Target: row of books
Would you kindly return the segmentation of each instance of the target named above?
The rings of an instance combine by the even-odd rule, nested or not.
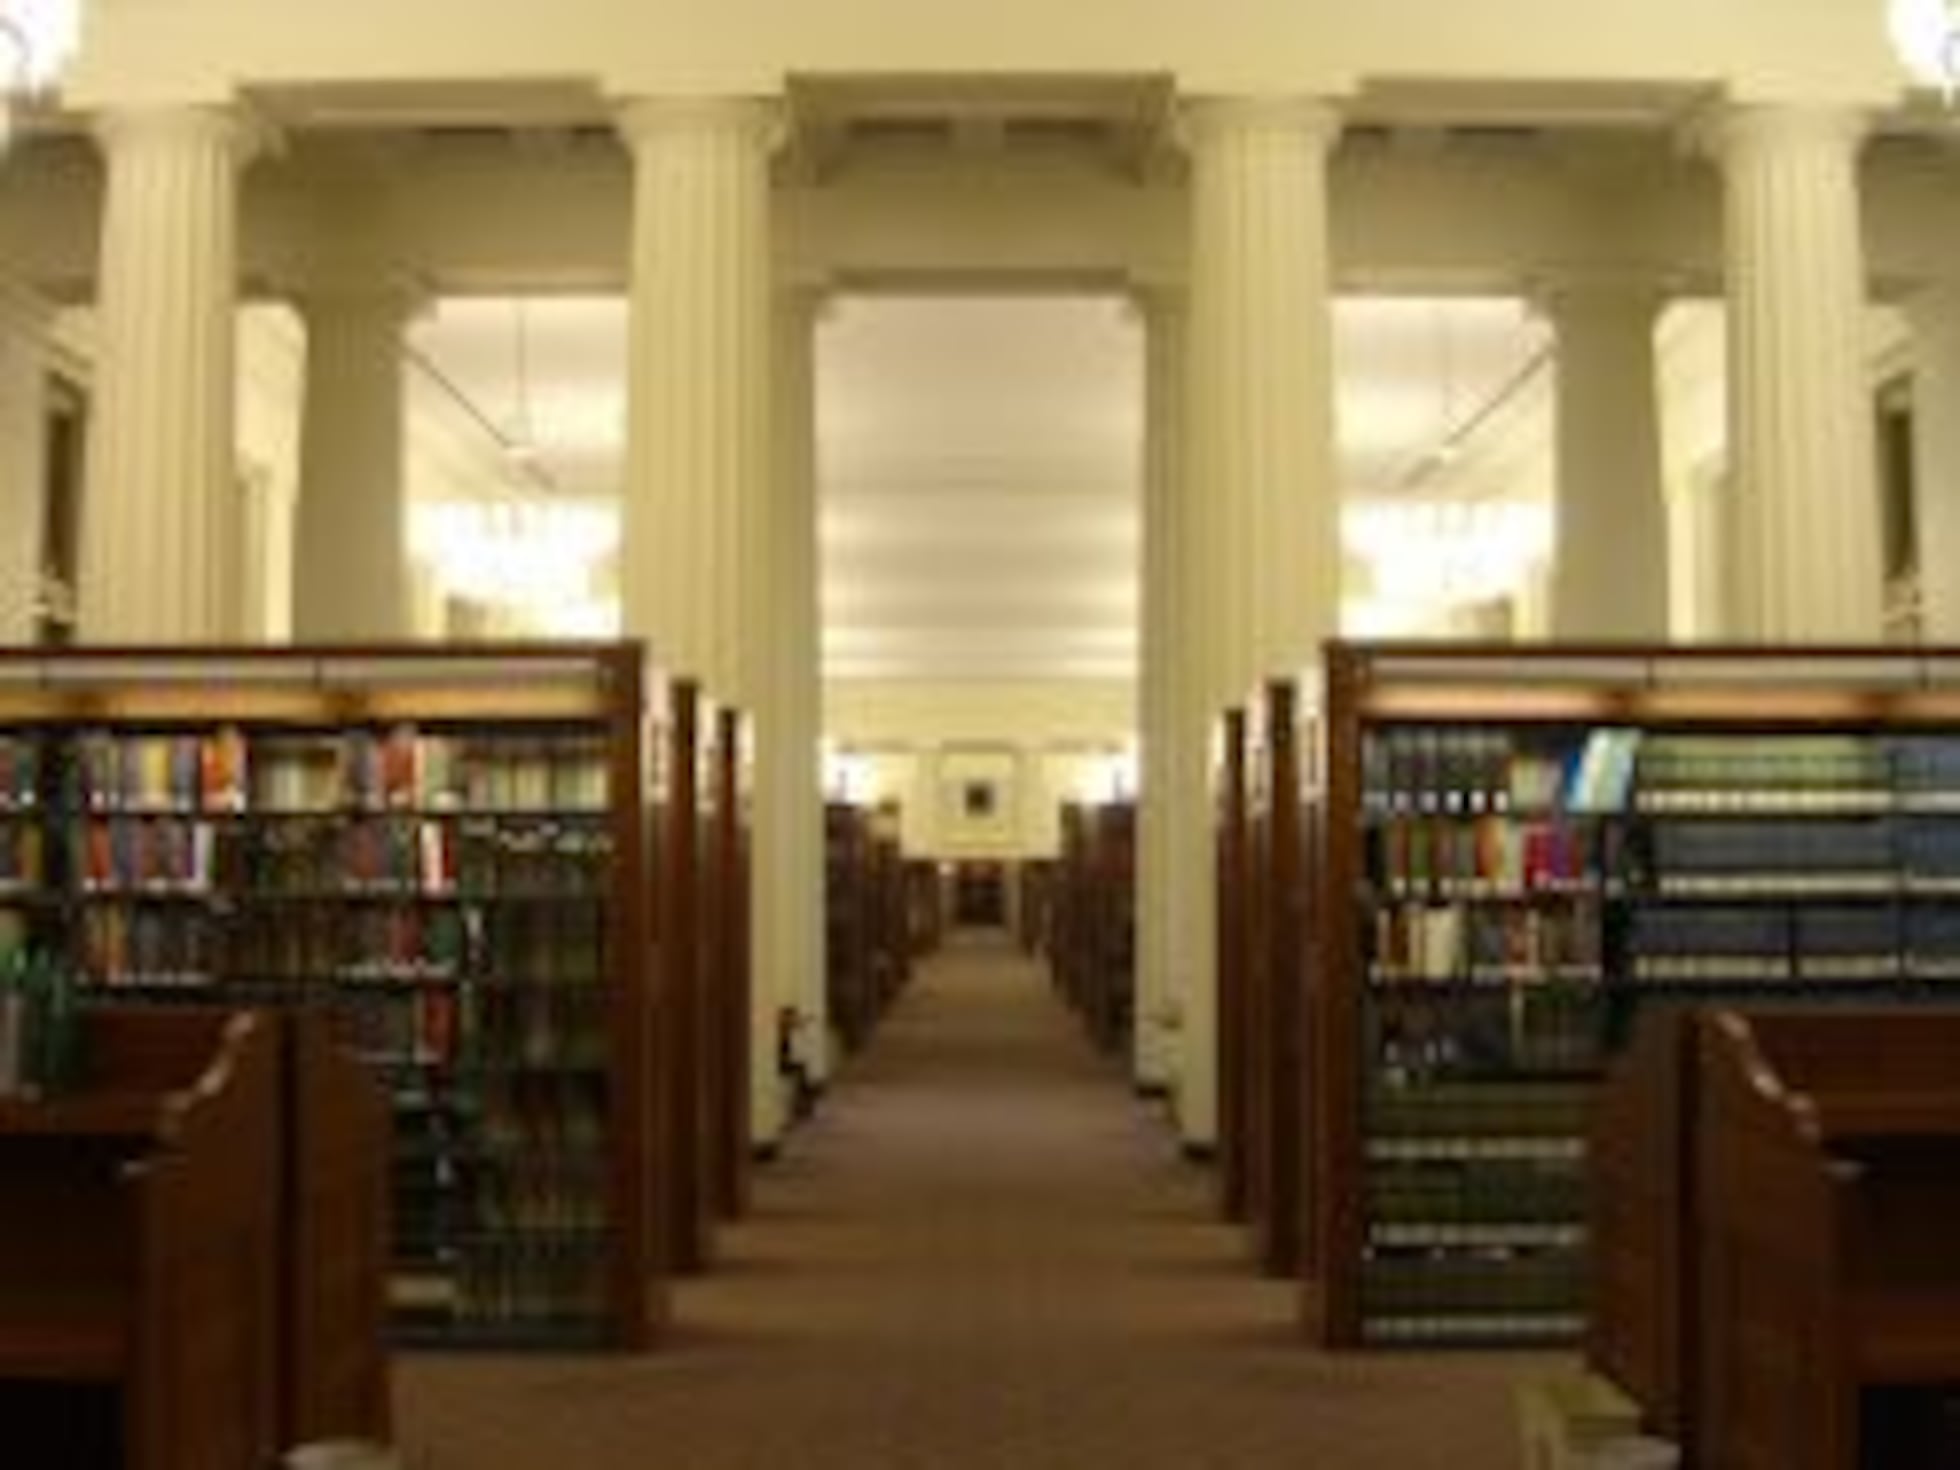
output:
[[[370,894],[578,896],[597,893],[605,880],[611,838],[602,828],[551,823],[534,826],[394,818],[325,819],[317,823],[282,823],[250,832],[192,818],[94,817],[71,830],[71,865],[84,889],[93,892],[222,892],[244,901],[255,896]],[[0,882],[37,885],[46,879],[37,832],[0,829]]]
[[[1747,874],[1845,874],[1910,870],[1918,863],[1951,863],[1960,871],[1960,832],[1949,830],[1946,824],[1900,823],[1882,816],[1833,821],[1803,818],[1658,824],[1648,835],[1652,866],[1660,876],[1732,873]]]
[[[1891,741],[1857,736],[1782,734],[1773,739],[1727,734],[1719,735],[1669,735],[1647,739],[1639,759],[1638,779],[1642,792],[1684,790],[1717,793],[1758,789],[1789,793],[1884,790],[1891,783]]]
[[[249,735],[235,728],[199,735],[90,732],[77,737],[69,799],[77,810],[206,812],[422,809],[546,812],[603,810],[609,786],[605,744],[597,738],[427,734],[405,727],[383,732],[361,730],[331,735]],[[18,805],[40,790],[47,749],[19,738],[0,744],[0,790]]]
[[[1625,810],[1632,796],[1664,806],[1746,807],[1765,793],[1820,807],[1888,794],[1960,793],[1960,737],[1929,735],[1885,736],[1779,734],[1773,738],[1735,734],[1654,734],[1608,726],[1557,735],[1447,726],[1395,727],[1373,733],[1363,746],[1363,800],[1372,810],[1452,813]]]
[[[0,958],[0,1098],[41,1097],[66,1090],[79,1082],[83,1064],[79,1011],[79,986],[72,970],[53,956],[19,946]]]
[[[1602,728],[1560,743],[1527,740],[1513,733],[1476,728],[1396,727],[1375,733],[1364,743],[1362,780],[1365,805],[1374,811],[1461,814],[1553,811],[1614,811],[1624,808],[1639,744],[1638,732]]]
[[[1435,993],[1391,988],[1379,993],[1375,1021],[1377,1032],[1373,1065],[1384,1090],[1376,1121],[1434,1105],[1415,1094],[1444,1082],[1584,1073],[1598,1067],[1604,1056],[1606,1018],[1600,989],[1493,990],[1445,999]],[[1513,1123],[1525,1116],[1511,1103],[1491,1096],[1459,1100],[1472,1109],[1500,1105]],[[1465,1126],[1461,1119],[1436,1119],[1446,1128]]]
[[[1589,1089],[1580,1084],[1521,1079],[1482,1080],[1410,1079],[1403,1086],[1385,1085],[1369,1094],[1367,1109],[1371,1135],[1388,1140],[1400,1137],[1478,1139],[1579,1139],[1584,1134],[1590,1101]]]
[[[369,994],[345,1009],[342,1026],[352,1048],[385,1070],[479,1068],[491,1070],[510,1067],[565,1070],[600,1067],[607,1057],[603,992],[593,989],[539,987],[519,989],[461,986],[452,988],[424,987],[388,995]]]
[[[539,896],[596,894],[604,882],[612,842],[604,827],[553,822],[458,821],[399,818],[355,818],[344,822],[286,823],[259,830],[249,838],[247,864],[259,889],[270,892],[306,892],[342,889],[421,892],[433,895],[514,893]]]
[[[485,1163],[475,1169],[472,1196],[477,1230],[500,1234],[569,1234],[602,1230],[607,1222],[608,1186],[608,1161],[588,1153],[549,1153],[538,1151]]]
[[[1375,1165],[1366,1180],[1368,1218],[1379,1223],[1432,1222],[1455,1225],[1499,1225],[1529,1222],[1577,1222],[1586,1212],[1586,1184],[1581,1172],[1569,1167],[1528,1160],[1469,1165],[1459,1161]]]
[[[479,1246],[461,1253],[452,1273],[435,1289],[442,1317],[457,1325],[487,1329],[551,1323],[580,1324],[602,1319],[607,1308],[608,1284],[603,1257],[593,1250],[568,1243],[556,1248],[539,1243],[523,1248]]]
[[[1514,818],[1486,815],[1472,818],[1401,816],[1389,817],[1378,832],[1378,881],[1391,895],[1477,893],[1501,895],[1566,890],[1598,885],[1603,870],[1617,870],[1621,833],[1567,820]]]
[[[41,831],[36,825],[0,820],[0,891],[29,891],[41,888],[46,881],[45,848]]]
[[[1560,979],[1599,979],[1602,965],[1602,923],[1597,902],[1577,900],[1555,908],[1475,905],[1402,903],[1375,910],[1371,980],[1384,983],[1454,980],[1539,982]]]
[[[1644,906],[1632,915],[1628,943],[1635,959],[1705,956],[1839,956],[1924,954],[1960,958],[1960,916],[1935,906],[1885,906],[1858,904],[1755,905]]]
[[[32,738],[16,737],[0,737],[0,810],[20,811],[36,808],[41,801],[42,765],[40,741]]]
[[[205,983],[223,980],[391,985],[432,980],[526,988],[577,987],[595,984],[602,971],[605,936],[598,916],[580,919],[544,908],[487,913],[475,908],[372,905],[347,913],[315,906],[223,916],[213,911],[138,904],[96,904],[82,914],[79,932],[83,966],[94,979],[114,983]]]
[[[1373,1252],[1364,1266],[1362,1281],[1363,1310],[1366,1314],[1403,1317],[1465,1312],[1531,1314],[1562,1311],[1581,1299],[1585,1284],[1582,1254],[1569,1248],[1515,1253],[1498,1247],[1482,1258],[1468,1253],[1447,1251]]]

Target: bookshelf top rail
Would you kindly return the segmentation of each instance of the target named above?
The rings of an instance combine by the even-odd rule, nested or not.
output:
[[[38,722],[265,721],[284,723],[501,719],[589,720],[616,713],[621,698],[644,698],[644,688],[661,689],[667,681],[648,665],[643,644],[625,640],[606,643],[507,643],[454,648],[415,644],[335,647],[171,648],[105,647],[72,649],[0,648],[0,719]]]
[[[1551,645],[1500,648],[1477,645],[1331,643],[1327,649],[1329,686],[1351,690],[1362,718],[1393,721],[1550,722],[1593,724],[1816,726],[1960,725],[1960,651],[1786,647],[1695,646],[1646,648]]]

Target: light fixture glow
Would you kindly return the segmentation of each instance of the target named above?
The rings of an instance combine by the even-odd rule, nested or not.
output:
[[[618,515],[606,506],[530,502],[455,502],[417,504],[411,513],[410,538],[412,552],[432,567],[439,585],[449,594],[488,604],[511,607],[544,630],[563,636],[608,635],[618,627],[617,601],[600,595],[598,580],[603,564],[619,550],[621,530]]]
[[[47,93],[56,83],[80,43],[80,0],[0,0],[0,148],[4,148],[13,135],[15,110],[23,99]]]
[[[1892,42],[1900,61],[1916,79],[1939,88],[1951,99],[1960,83],[1960,0],[1889,0],[1889,26]]]

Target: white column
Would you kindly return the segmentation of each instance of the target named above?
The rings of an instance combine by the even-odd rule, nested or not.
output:
[[[228,522],[238,509],[234,481],[237,183],[245,136],[236,117],[220,107],[162,106],[107,113],[97,128],[108,163],[97,306],[98,355],[93,394],[79,592],[80,633],[88,641],[195,643],[225,638],[236,598],[228,585]]]
[[[46,305],[22,289],[0,287],[0,643],[29,643],[37,630],[46,527],[47,397],[48,355],[44,333],[49,313]]]
[[[664,665],[702,679],[717,697],[747,706],[752,684],[745,624],[753,629],[760,538],[756,516],[772,467],[769,414],[772,309],[769,160],[776,132],[776,110],[764,101],[734,99],[640,100],[624,108],[621,127],[633,153],[635,177],[628,447],[624,509],[623,600],[626,628],[647,638]]]
[[[1192,106],[1187,119],[1192,171],[1184,539],[1192,559],[1181,627],[1194,644],[1176,662],[1189,673],[1174,699],[1178,729],[1170,743],[1172,822],[1186,864],[1181,932],[1173,932],[1174,974],[1182,974],[1177,1109],[1187,1146],[1210,1147],[1217,1136],[1217,1010],[1208,751],[1211,718],[1268,674],[1292,671],[1315,661],[1320,641],[1337,631],[1340,594],[1339,504],[1333,456],[1327,161],[1340,127],[1336,111],[1317,100],[1269,98],[1206,101]]]
[[[1923,634],[1925,642],[1948,645],[1960,643],[1960,277],[1929,284],[1910,299],[1908,307],[1913,334],[1913,403],[1916,523]]]
[[[1334,109],[1306,98],[1202,101],[1189,111],[1192,214],[1190,278],[1190,484],[1193,492],[1216,500],[1221,543],[1209,553],[1223,615],[1214,652],[1210,702],[1214,708],[1247,695],[1262,676],[1304,666],[1338,625],[1340,561],[1338,499],[1333,457],[1327,158],[1340,126]]]
[[[1854,111],[1824,107],[1756,106],[1737,109],[1720,124],[1720,146],[1725,175],[1731,375],[1731,442],[1738,512],[1741,632],[1766,642],[1875,641],[1883,630],[1883,594],[1871,379],[1866,346],[1866,280],[1857,169],[1864,124]]]
[[[1654,333],[1662,296],[1650,283],[1627,279],[1560,281],[1546,293],[1545,306],[1556,335],[1556,545],[1551,578],[1551,634],[1563,640],[1613,639],[1664,642],[1668,636],[1668,537],[1661,468],[1661,437]]]
[[[410,293],[386,283],[321,289],[300,300],[307,340],[300,479],[293,561],[293,633],[299,642],[392,640],[412,635],[413,601],[409,575],[405,490],[403,332],[415,303]]]
[[[783,1127],[785,1099],[775,1070],[778,1009],[792,1006],[804,1020],[800,1054],[820,1075],[827,1050],[821,883],[822,842],[818,763],[819,717],[816,555],[814,334],[818,295],[811,290],[780,291],[775,311],[774,470],[758,522],[764,534],[765,559],[756,582],[766,593],[754,645],[760,676],[755,693],[757,742],[754,817],[755,898],[751,910],[755,1091],[752,1107],[758,1137],[775,1137]]]
[[[758,793],[757,851],[772,861],[774,892],[758,896],[757,915],[773,915],[774,935],[758,937],[757,952],[774,954],[779,1003],[795,1007],[802,1019],[801,1059],[818,1083],[829,1077],[823,802],[821,774],[822,690],[815,337],[824,295],[816,287],[795,285],[777,293],[774,403],[776,472],[766,525],[770,557],[763,577],[774,603],[760,651],[768,659],[774,725],[764,727],[758,761],[765,783]]]
[[[1200,690],[1189,687],[1191,647],[1199,641],[1198,610],[1188,605],[1188,557],[1183,531],[1184,377],[1188,346],[1183,292],[1176,287],[1154,285],[1137,292],[1146,341],[1141,659],[1139,670],[1141,789],[1137,875],[1138,961],[1134,1015],[1134,1075],[1140,1087],[1153,1090],[1170,1086],[1175,1072],[1168,1007],[1189,988],[1188,957],[1181,939],[1192,927],[1188,909],[1208,870],[1206,828],[1192,825],[1188,804],[1180,806],[1182,704],[1200,702]]]

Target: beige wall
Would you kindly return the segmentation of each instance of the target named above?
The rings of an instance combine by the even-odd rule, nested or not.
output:
[[[936,683],[932,682],[837,680],[826,686],[826,738],[837,749],[869,760],[873,800],[898,800],[904,811],[904,841],[909,854],[938,859],[1006,859],[1051,856],[1057,848],[1059,803],[1085,788],[1092,764],[1135,739],[1134,687],[1118,681]],[[962,811],[961,790],[974,780],[996,784],[1001,802],[991,817],[970,818]]]

